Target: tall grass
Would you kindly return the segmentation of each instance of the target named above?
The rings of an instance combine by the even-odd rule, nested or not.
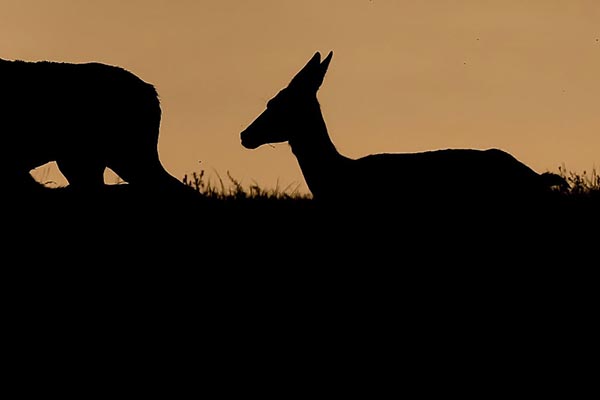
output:
[[[585,196],[586,197],[593,197],[595,198],[600,197],[600,176],[594,167],[589,174],[585,170],[580,174],[567,170],[564,165],[559,167],[559,175],[568,182],[568,187],[561,188],[559,191],[568,196],[579,197]]]
[[[240,180],[233,177],[229,171],[226,172],[228,183],[226,184],[222,177],[217,173],[216,183],[208,178],[204,170],[197,172],[192,172],[191,175],[185,174],[183,178],[183,183],[191,187],[201,194],[206,198],[217,200],[243,200],[252,199],[275,200],[309,200],[313,197],[309,194],[301,193],[298,189],[298,185],[295,186],[289,185],[283,188],[277,187],[270,189],[266,189],[261,187],[255,182],[245,187]]]
[[[311,194],[300,193],[297,186],[288,185],[284,188],[276,187],[272,189],[264,189],[254,182],[246,187],[227,170],[227,184],[220,175],[216,173],[217,178],[215,182],[209,179],[203,169],[199,171],[184,175],[183,182],[207,198],[215,200],[244,200],[251,199],[274,200],[312,200]],[[600,199],[600,175],[594,167],[589,174],[585,169],[582,173],[571,171],[564,166],[558,166],[558,175],[565,179],[568,185],[554,188],[558,195],[571,199],[588,198]]]

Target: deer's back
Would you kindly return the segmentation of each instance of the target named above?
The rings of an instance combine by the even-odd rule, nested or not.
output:
[[[369,155],[354,161],[339,188],[345,187],[356,196],[363,200],[368,199],[419,204],[421,202],[465,201],[476,202],[493,199],[520,198],[541,192],[544,188],[539,174],[507,153],[500,150],[449,149],[415,153],[385,153]]]
[[[537,179],[538,174],[506,152],[495,149],[485,150],[463,149],[448,149],[415,153],[386,153],[367,156],[357,161],[357,168],[372,172],[376,170],[380,171],[383,178],[392,178],[396,181],[405,181],[417,186],[428,186],[434,182],[440,185],[451,184],[458,187],[462,186],[505,185],[513,186],[530,184]]]

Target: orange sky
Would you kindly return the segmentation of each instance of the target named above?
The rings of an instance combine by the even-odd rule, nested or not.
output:
[[[560,165],[577,172],[600,167],[600,0],[436,0],[429,1],[403,0],[237,0],[108,0],[94,1],[66,0],[0,0],[0,58],[76,62],[96,61],[123,66],[157,87],[164,108],[159,149],[165,167],[178,178],[203,168],[210,177],[231,175],[245,184],[257,183],[264,188],[292,186],[307,192],[299,167],[286,143],[249,151],[240,145],[239,132],[263,110],[266,101],[282,88],[316,51],[334,50],[333,60],[318,97],[333,140],[339,151],[352,158],[376,152],[409,152],[455,147],[504,149],[539,172],[556,171]],[[35,171],[36,178],[61,180],[47,166]],[[356,183],[362,191],[368,183]]]

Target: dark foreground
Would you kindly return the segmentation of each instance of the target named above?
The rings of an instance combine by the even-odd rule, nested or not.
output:
[[[308,198],[273,198],[186,196],[163,193],[138,193],[126,185],[115,185],[96,193],[74,193],[65,188],[44,190],[31,195],[6,194],[3,208],[6,249],[19,251],[21,263],[28,265],[43,265],[56,262],[71,267],[73,262],[82,272],[101,265],[104,271],[114,268],[125,274],[134,269],[191,272],[219,276],[234,267],[236,275],[268,273],[287,274],[296,281],[313,269],[323,276],[335,277],[338,271],[361,271],[373,277],[379,273],[412,274],[419,275],[430,269],[437,270],[435,274],[459,274],[464,267],[486,272],[496,268],[505,272],[512,270],[524,272],[553,265],[571,269],[580,266],[576,261],[592,255],[598,244],[599,196],[552,196],[542,201],[477,205],[448,204],[436,199],[412,205],[351,203],[321,205]]]
[[[424,390],[435,388],[431,380],[447,387],[494,381],[491,367],[531,378],[531,370],[553,373],[575,364],[569,355],[587,352],[595,314],[594,307],[597,290],[598,214],[597,199],[555,199],[537,207],[489,208],[444,210],[434,203],[408,209],[342,205],[326,209],[307,199],[294,200],[182,198],[134,193],[124,185],[93,196],[57,191],[30,197],[5,196],[3,211],[3,250],[4,294],[9,306],[5,320],[15,338],[26,341],[30,350],[57,359],[65,348],[85,350],[89,356],[110,363],[112,370],[127,370],[118,362],[126,353],[141,370],[148,368],[189,377],[191,364],[208,367],[208,378],[230,388],[232,375],[239,384],[273,388],[273,380],[283,384],[287,392],[298,386],[308,390],[318,379],[297,380],[302,371],[328,377],[328,384],[371,397],[379,389],[398,390],[398,375]],[[468,383],[452,378],[459,369],[469,376]],[[255,380],[257,375],[268,375],[268,382]]]
[[[343,264],[349,261],[377,266],[379,260],[388,265],[455,260],[463,263],[475,257],[482,263],[520,254],[520,260],[532,259],[554,261],[568,253],[574,256],[587,254],[585,243],[597,243],[600,199],[596,192],[589,196],[571,196],[556,194],[540,200],[491,204],[451,204],[438,199],[411,204],[395,204],[352,202],[352,198],[336,204],[319,204],[309,198],[293,197],[274,198],[241,196],[210,197],[198,194],[148,193],[137,192],[128,185],[113,185],[100,192],[88,193],[71,192],[68,188],[48,189],[26,194],[5,193],[3,207],[5,236],[18,248],[31,246],[28,256],[59,254],[66,256],[77,253],[85,260],[85,255],[101,258],[109,253],[119,256],[110,263],[126,262],[130,256],[141,263],[147,258],[172,268],[210,260],[255,265],[273,262],[275,257],[281,265],[303,265],[307,268],[318,267],[324,263]],[[517,259],[506,259],[515,266]]]

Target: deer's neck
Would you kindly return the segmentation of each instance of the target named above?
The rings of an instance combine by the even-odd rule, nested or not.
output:
[[[318,102],[315,102],[314,109],[303,118],[298,127],[298,132],[289,142],[292,152],[296,157],[306,182],[314,197],[328,196],[330,191],[337,186],[336,182],[340,181],[340,176],[350,159],[339,153],[330,138]]]

